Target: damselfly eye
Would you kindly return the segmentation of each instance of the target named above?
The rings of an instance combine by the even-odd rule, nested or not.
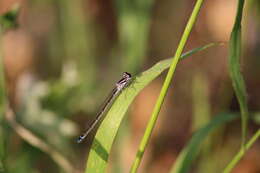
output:
[[[129,77],[127,78],[131,77],[131,74],[127,72],[124,72],[123,75],[124,78]]]

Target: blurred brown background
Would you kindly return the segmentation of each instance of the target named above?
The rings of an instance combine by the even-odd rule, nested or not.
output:
[[[94,117],[99,108],[100,104],[122,72],[127,71],[133,74],[137,74],[149,68],[157,62],[173,55],[195,1],[191,0],[163,0],[159,1],[145,0],[117,0],[113,1],[89,0],[61,0],[57,1],[45,0],[0,0],[0,15],[11,9],[14,4],[19,4],[20,8],[18,21],[19,25],[16,29],[9,30],[2,35],[2,46],[8,94],[12,107],[17,111],[16,120],[27,129],[63,154],[76,169],[83,170],[91,141],[78,145],[74,140]],[[198,20],[186,47],[186,51],[213,42],[224,42],[223,46],[217,46],[198,53],[179,63],[173,84],[166,99],[158,122],[139,172],[160,173],[169,171],[180,151],[185,146],[195,130],[201,127],[211,119],[216,114],[223,111],[239,112],[239,107],[232,89],[227,67],[228,43],[236,13],[237,0],[211,0],[204,3]],[[130,109],[127,117],[124,121],[119,133],[110,162],[109,172],[128,172],[134,157],[145,127],[161,88],[164,74],[142,91],[135,100]],[[260,41],[260,1],[252,0],[246,2],[243,19],[243,55],[241,63],[241,67],[247,86],[249,110],[253,114],[259,112],[260,104],[260,67],[259,51]],[[214,138],[210,145],[210,153],[201,156],[194,164],[193,172],[220,172],[232,158],[239,148],[241,135],[240,121],[235,121],[230,126],[224,127],[214,133]],[[9,151],[8,161],[12,173],[35,172],[64,172],[64,169],[54,162],[48,153],[42,151],[26,142],[10,128]],[[233,172],[238,173],[260,173],[260,145],[258,141],[246,155]],[[249,136],[259,128],[259,121],[249,120]]]

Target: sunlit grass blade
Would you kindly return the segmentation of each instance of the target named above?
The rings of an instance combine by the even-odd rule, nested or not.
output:
[[[200,147],[203,142],[209,135],[212,131],[216,129],[220,126],[225,124],[239,117],[239,115],[237,114],[223,113],[219,115],[218,115],[202,128],[200,129],[194,134],[189,142],[179,155],[171,171],[171,173],[183,173],[190,172],[190,168],[193,160],[197,157],[200,150]]]
[[[203,3],[203,0],[197,0],[193,10],[184,30],[176,51],[165,79],[161,90],[158,98],[156,102],[150,118],[147,124],[145,131],[138,148],[135,159],[131,167],[131,173],[136,173],[139,167],[144,154],[146,148],[156,123],[163,103],[171,82],[175,73],[176,69],[185,45],[189,37],[189,36],[198,16],[200,9]]]
[[[152,67],[146,71],[135,77],[134,76],[134,80],[130,86],[124,90],[122,92],[119,96],[114,102],[107,114],[105,119],[101,124],[98,130],[91,148],[85,172],[104,172],[107,165],[108,158],[110,151],[112,145],[117,132],[124,115],[133,100],[138,93],[147,85],[154,79],[170,66],[172,59],[167,59],[162,61],[161,61],[156,64]],[[194,49],[182,55],[181,58],[182,59],[202,50],[206,49],[212,46],[219,45],[219,43],[211,43],[206,45],[199,48]]]
[[[242,16],[243,12],[244,0],[239,0],[238,5],[236,18],[231,35],[230,39],[229,54],[229,71],[232,82],[233,87],[240,106],[242,125],[241,123],[242,129],[242,149],[246,141],[247,125],[248,113],[248,109],[246,97],[246,89],[244,80],[242,75],[240,71],[240,67],[241,47],[241,24]]]

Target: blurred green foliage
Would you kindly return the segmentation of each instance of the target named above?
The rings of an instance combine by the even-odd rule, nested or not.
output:
[[[17,19],[19,12],[18,14],[19,10],[19,5],[17,4],[13,6],[12,10],[9,11],[4,14],[3,13],[0,17],[0,32],[6,31],[7,30],[18,26]]]
[[[17,27],[17,18],[19,10],[19,6],[15,5],[12,10],[0,16],[0,172],[6,173],[7,172],[6,165],[7,151],[6,147],[7,133],[7,128],[5,124],[4,116],[6,104],[6,88],[4,74],[3,51],[2,53],[2,36],[5,31],[12,28]]]
[[[27,54],[25,55],[33,60],[32,67],[19,72],[19,78],[5,80],[15,86],[12,91],[12,85],[8,86],[4,81],[3,56],[2,43],[0,47],[0,55],[1,59],[0,72],[0,172],[7,173],[20,173],[59,172],[70,172],[59,163],[64,162],[64,158],[68,160],[70,165],[77,173],[84,170],[86,157],[86,151],[90,149],[91,135],[86,143],[78,145],[75,141],[80,133],[93,118],[105,96],[109,91],[123,71],[127,71],[133,74],[139,74],[144,66],[149,66],[159,60],[150,58],[148,52],[155,48],[151,44],[151,31],[156,23],[160,29],[159,35],[165,34],[170,38],[164,27],[172,27],[172,23],[167,23],[170,14],[176,14],[175,19],[179,18],[184,15],[183,8],[180,9],[182,1],[175,1],[176,6],[166,8],[166,10],[161,7],[165,2],[149,0],[140,1],[136,0],[98,1],[65,0],[53,1],[32,0],[20,5],[20,11],[17,6],[0,16],[0,39],[5,35],[16,34],[10,45],[23,40],[18,35],[29,36],[33,44],[29,46],[22,42],[32,50],[33,55]],[[203,165],[206,159],[194,159],[197,153],[200,158],[204,155],[198,152],[200,143],[214,127],[229,121],[229,115],[225,117],[219,117],[210,121],[215,101],[206,92],[218,93],[214,87],[212,73],[203,74],[203,79],[200,79],[204,60],[197,64],[193,85],[187,87],[193,95],[191,96],[194,110],[189,110],[189,96],[182,96],[178,98],[187,97],[184,103],[177,103],[186,106],[184,111],[178,112],[182,119],[186,120],[189,112],[194,116],[190,123],[194,130],[201,129],[191,139],[189,144],[185,145],[183,138],[187,141],[187,126],[181,122],[174,123],[170,118],[164,124],[179,124],[182,134],[172,131],[165,133],[167,141],[155,136],[156,141],[164,149],[158,148],[152,142],[149,157],[144,170],[153,170],[149,166],[158,163],[165,167],[164,162],[160,163],[163,158],[154,153],[164,154],[161,150],[172,156],[168,163],[175,159],[175,151],[185,153],[187,149],[194,150],[186,155],[187,162],[182,162],[186,170],[193,165]],[[32,133],[39,139],[45,142],[47,146],[60,154],[55,160],[51,152],[47,152],[14,132],[4,118],[6,102],[6,89],[16,97],[9,99],[15,103],[16,121]],[[133,143],[131,133],[140,126],[129,124],[134,116],[131,116],[122,123],[128,128],[119,135],[118,140],[123,140],[123,144],[116,145],[117,149],[112,150],[111,170],[122,171],[128,171],[125,161],[129,156],[124,156],[133,150],[124,151],[124,147],[128,147]],[[211,167],[218,168],[218,157],[225,156],[225,161],[233,156],[235,148],[230,141],[223,146],[224,137],[236,142],[238,137],[237,122],[233,122],[232,126],[227,127],[231,135],[226,136],[224,126],[221,126],[222,132],[217,134],[217,140],[212,140],[214,143],[209,154],[217,158]],[[153,73],[159,75],[168,65],[170,61],[166,60],[155,65],[157,69],[151,68]],[[227,99],[224,107],[231,110],[224,111],[239,111],[238,107],[234,107],[235,101]],[[253,131],[259,127],[259,116],[254,116],[252,122],[253,126],[249,128]],[[172,109],[182,109],[168,104],[166,114],[172,114]],[[157,11],[165,13],[156,22],[154,16]],[[190,76],[192,71],[190,66],[184,66],[190,68],[180,72]],[[16,64],[23,64],[24,61],[12,55]],[[167,41],[158,36],[161,46],[165,47]],[[176,28],[181,28],[182,24],[177,25],[170,32],[176,34]],[[151,79],[144,74],[143,81],[150,83]],[[140,93],[133,86],[129,92]],[[219,153],[215,146],[221,146],[223,153]],[[126,104],[126,99],[122,98],[120,105]],[[13,47],[13,53],[19,52],[18,48]],[[207,59],[214,57],[214,53],[208,55]],[[260,110],[255,100],[255,110]],[[259,2],[255,0],[256,5],[251,7],[259,7]],[[208,68],[213,69],[215,64],[210,64]],[[194,38],[201,31],[197,29]],[[154,88],[148,95],[154,95]],[[141,102],[150,102],[146,98]],[[219,118],[224,118],[220,121],[214,122]],[[194,172],[200,169],[195,166]],[[169,13],[169,9],[177,13]],[[237,69],[242,68],[238,63]],[[135,85],[142,85],[141,81]],[[163,124],[162,130],[167,127]],[[19,26],[17,20],[19,13]],[[195,40],[192,44],[198,44]],[[221,162],[221,168],[225,163]],[[179,117],[175,114],[170,116]],[[177,159],[180,160],[183,154]],[[14,71],[13,67],[8,67]],[[216,69],[222,73],[221,69]],[[13,84],[11,80],[16,80]]]

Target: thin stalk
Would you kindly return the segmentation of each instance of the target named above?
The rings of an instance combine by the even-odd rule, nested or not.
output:
[[[131,173],[135,173],[137,170],[139,166],[145,150],[156,122],[163,102],[169,87],[175,71],[178,62],[187,40],[194,25],[203,2],[203,0],[198,0],[195,6],[187,24],[179,44],[171,65],[163,85],[158,99],[154,108],[153,112],[149,121],[143,137],[140,144],[134,161],[131,168]]]
[[[246,151],[253,145],[260,136],[260,129],[258,129],[258,130],[253,136],[245,145],[245,150],[241,150],[236,154],[232,160],[227,166],[224,170],[223,173],[228,173],[232,171],[232,170],[241,159],[244,156],[245,152]]]

